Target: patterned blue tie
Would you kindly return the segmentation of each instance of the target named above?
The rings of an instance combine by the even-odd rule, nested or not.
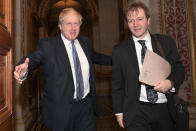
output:
[[[156,91],[154,90],[152,86],[144,85],[146,86],[147,100],[152,103],[154,104],[154,102],[155,104],[158,99],[158,95]],[[143,63],[146,52],[147,48],[145,44],[145,40],[138,40],[138,41],[142,46],[141,57],[142,65]]]
[[[83,98],[84,94],[84,86],[82,73],[81,68],[80,62],[78,56],[74,43],[74,41],[71,42],[72,46],[72,53],[73,57],[74,65],[76,80],[76,95],[78,100],[81,100]]]

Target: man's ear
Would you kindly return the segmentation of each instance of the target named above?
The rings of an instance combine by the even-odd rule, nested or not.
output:
[[[150,23],[150,16],[147,21],[148,21],[148,26]]]
[[[59,22],[58,26],[61,31],[62,27],[60,23]]]

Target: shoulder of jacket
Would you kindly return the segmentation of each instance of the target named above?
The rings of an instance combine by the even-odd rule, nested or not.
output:
[[[122,41],[115,45],[114,44],[114,49],[120,49],[125,47],[129,42],[129,41],[130,40],[126,39]]]
[[[88,37],[84,36],[78,36],[77,39],[80,40],[89,40]]]
[[[60,36],[54,36],[52,37],[48,37],[40,39],[40,41],[45,41],[49,42],[54,41],[59,38],[58,37],[60,38]]]
[[[170,37],[171,39],[171,36],[166,34],[152,34],[152,36],[156,36],[158,38],[166,38]]]

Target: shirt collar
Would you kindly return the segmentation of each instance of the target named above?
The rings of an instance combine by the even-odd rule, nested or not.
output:
[[[64,36],[61,32],[61,37],[64,43],[67,44],[71,44],[71,41],[70,41],[64,37]]]
[[[132,35],[133,40],[135,43],[139,41],[137,40],[145,40],[147,42],[151,40],[151,37],[149,31],[148,31],[146,35],[143,39],[140,39]]]

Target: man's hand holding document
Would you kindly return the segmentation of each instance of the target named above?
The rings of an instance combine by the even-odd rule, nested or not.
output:
[[[154,86],[157,81],[166,79],[169,75],[171,72],[171,67],[169,63],[163,58],[157,54],[149,50],[147,50],[145,56],[143,64],[143,66],[140,72],[139,81],[143,82],[144,83],[149,85]]]

